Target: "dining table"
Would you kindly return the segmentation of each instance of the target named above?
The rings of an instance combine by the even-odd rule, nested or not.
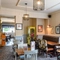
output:
[[[48,41],[47,40],[47,44],[52,46],[60,44],[58,42]]]
[[[23,48],[22,49],[21,48],[19,49],[14,50],[16,51],[16,54],[15,54],[15,60],[17,60],[18,58],[17,55],[19,56],[23,55],[24,56],[24,60],[37,60],[37,53],[38,53],[38,50],[31,50],[31,48],[28,48],[27,50],[24,50]],[[16,55],[16,54],[18,54]]]

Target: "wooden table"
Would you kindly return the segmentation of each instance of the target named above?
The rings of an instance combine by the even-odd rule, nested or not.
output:
[[[51,50],[53,54],[55,57],[56,55],[56,51],[55,46],[59,44],[59,43],[51,41],[47,41],[48,47],[48,52],[46,53],[50,53]]]
[[[17,49],[15,50],[18,55],[24,55],[24,50],[22,49]]]
[[[24,55],[24,49],[20,48],[22,49],[17,49],[15,50],[18,55]],[[29,48],[26,50],[30,51],[32,49]]]
[[[37,60],[37,56],[38,50],[31,51],[29,47],[28,50],[18,49],[16,49],[16,53],[20,56],[20,55],[24,55],[24,60],[27,60],[28,58],[27,57],[30,53],[31,57],[30,59],[29,57],[29,60]],[[15,60],[17,60],[17,56],[15,56]],[[34,57],[34,58],[33,59],[33,57]]]
[[[47,45],[48,44],[52,46],[57,45],[60,43],[49,41],[47,41]]]

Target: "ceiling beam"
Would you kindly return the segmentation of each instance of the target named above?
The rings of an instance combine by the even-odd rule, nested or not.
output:
[[[16,6],[17,6],[20,0],[18,0],[16,4]]]

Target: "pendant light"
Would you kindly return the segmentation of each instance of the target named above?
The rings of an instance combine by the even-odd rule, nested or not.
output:
[[[23,15],[23,19],[25,20],[29,20],[29,14],[27,14],[27,3],[25,3],[26,7],[26,14]]]
[[[44,10],[45,6],[45,0],[33,0],[33,10]]]

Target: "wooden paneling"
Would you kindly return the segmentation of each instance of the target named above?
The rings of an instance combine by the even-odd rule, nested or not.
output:
[[[35,18],[31,18],[28,20],[23,20],[23,22],[24,34],[27,34],[28,32],[28,28],[29,26],[33,26],[36,27],[36,19]]]

